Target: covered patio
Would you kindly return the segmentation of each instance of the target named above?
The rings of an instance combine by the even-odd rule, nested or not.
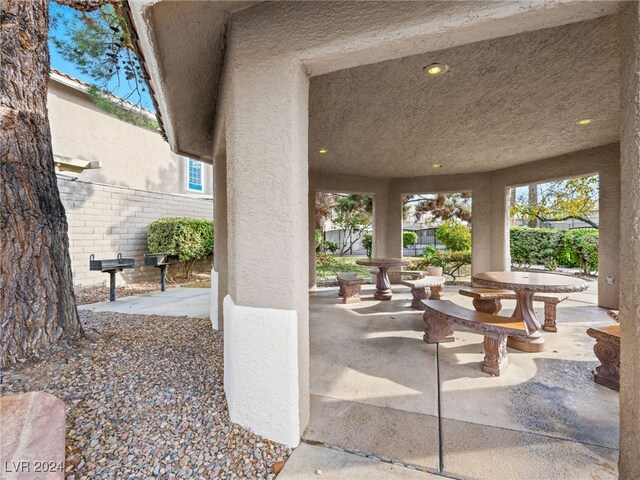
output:
[[[322,289],[312,294],[310,300],[310,375],[311,417],[302,439],[397,461],[432,471],[442,471],[464,478],[497,478],[508,472],[509,478],[617,478],[618,438],[618,393],[593,382],[592,371],[598,364],[593,354],[593,341],[584,333],[589,326],[610,323],[605,309],[595,307],[597,288],[594,282],[586,292],[573,294],[558,309],[558,333],[545,333],[546,349],[539,353],[525,353],[509,349],[509,366],[499,378],[482,373],[482,336],[462,330],[455,331],[456,341],[437,346],[425,344],[422,338],[424,327],[421,313],[411,309],[409,289],[394,284],[394,298],[388,302],[373,300],[373,286],[364,287],[360,304],[338,305],[336,289]],[[447,286],[442,297],[472,309],[471,300],[456,293],[459,287]],[[504,301],[504,310],[510,313],[516,301]],[[438,368],[440,375],[441,396],[438,402]]]
[[[171,149],[215,165],[215,243],[211,317],[214,328],[224,329],[225,391],[232,420],[266,437],[294,446],[302,439],[331,444],[452,475],[489,479],[509,471],[514,478],[639,477],[640,446],[640,301],[640,5],[636,2],[212,2],[130,2],[132,16]],[[335,292],[315,289],[314,202],[317,191],[373,195],[373,257],[402,257],[402,196],[417,193],[472,192],[472,272],[510,271],[508,188],[595,173],[599,176],[600,235],[598,281],[587,293],[574,294],[558,309],[559,332],[545,335],[546,347],[539,353],[511,352],[508,374],[493,378],[480,370],[481,336],[456,331],[456,342],[434,346],[422,342],[422,316],[408,307],[409,289],[395,287],[393,301],[369,301],[340,306]],[[621,309],[622,371],[619,395],[592,382],[589,371],[596,365],[586,327],[610,322],[606,310]],[[468,308],[471,301],[448,289],[444,295]],[[428,74],[433,63],[442,66],[440,75]],[[435,376],[439,363],[441,396]]]

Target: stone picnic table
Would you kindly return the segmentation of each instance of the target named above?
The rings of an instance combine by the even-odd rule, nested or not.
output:
[[[515,349],[528,352],[539,352],[544,350],[544,339],[541,333],[541,326],[537,319],[533,305],[533,298],[536,293],[565,293],[582,291],[588,289],[588,284],[585,280],[564,275],[532,272],[483,272],[472,275],[472,281],[474,285],[479,285],[491,288],[513,290],[516,295],[516,307],[511,317],[523,319],[527,330],[527,339],[508,338],[508,346]]]
[[[364,259],[356,260],[356,264],[369,267],[378,267],[376,286],[376,290],[374,294],[374,299],[383,301],[390,300],[392,297],[391,287],[388,275],[388,269],[395,266],[400,266],[408,264],[410,261],[397,258],[373,258],[369,259]]]

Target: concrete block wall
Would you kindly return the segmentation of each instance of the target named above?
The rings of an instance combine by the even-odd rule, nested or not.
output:
[[[124,257],[133,257],[136,261],[136,268],[118,274],[118,283],[126,282],[159,279],[158,269],[151,267],[144,267],[144,254],[147,250],[146,238],[148,224],[161,217],[191,217],[212,220],[213,208],[211,200],[139,190],[124,187],[58,179],[58,185],[67,216],[69,227],[70,251],[75,288],[80,290],[89,287],[108,283],[109,275],[99,272],[89,271],[89,258],[92,253],[98,258],[114,258],[120,251]],[[204,266],[204,271],[210,271],[210,263]]]

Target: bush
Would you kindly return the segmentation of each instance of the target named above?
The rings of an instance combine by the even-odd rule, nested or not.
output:
[[[514,227],[510,231],[510,244],[512,264],[516,267],[528,267],[532,265],[543,265],[548,269],[553,270],[559,265],[572,268],[578,267],[588,274],[597,271],[598,263],[598,231],[594,229],[566,230],[560,230],[540,228]]]
[[[412,231],[403,231],[403,247],[406,248],[410,247],[416,244],[418,240],[418,236],[416,232]]]
[[[325,253],[327,252],[334,253],[334,254],[338,251],[339,247],[337,243],[336,242],[328,241],[325,240],[322,245],[323,245],[322,249]]]
[[[166,217],[156,220],[149,225],[147,236],[148,250],[152,253],[167,253],[178,254],[181,261],[191,261],[191,266],[187,267],[186,273],[188,277],[195,260],[205,258],[213,254],[213,235],[214,231],[213,222],[195,218]]]
[[[469,251],[471,248],[471,230],[457,221],[452,219],[448,219],[436,229],[436,237],[449,251],[456,252]]]
[[[373,237],[372,233],[365,233],[363,237],[362,244],[365,249],[366,249],[368,258],[371,258],[372,255]]]
[[[579,230],[566,230],[563,240],[563,247],[561,251],[559,263],[564,266],[575,267],[580,267],[585,274],[590,274],[598,270],[598,261],[599,231],[591,229],[581,229]]]
[[[531,265],[544,265],[547,269],[554,270],[557,266],[558,260],[563,244],[563,239],[564,231],[545,228],[513,227],[510,231],[510,244],[512,263],[517,267],[528,267]]]
[[[321,246],[323,242],[323,233],[321,229],[315,229],[315,245],[316,251],[319,251]]]
[[[434,246],[427,246],[424,250],[422,258],[415,261],[410,268],[421,270],[425,270],[430,266],[443,267],[443,273],[452,277],[454,281],[460,276],[464,276],[468,274],[466,267],[471,265],[471,251],[450,252],[437,250]]]

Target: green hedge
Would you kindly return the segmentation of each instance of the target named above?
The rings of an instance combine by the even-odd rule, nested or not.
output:
[[[453,252],[463,252],[471,250],[471,231],[468,227],[453,219],[448,219],[436,229],[436,238],[449,250]]]
[[[213,237],[214,229],[213,222],[195,218],[167,217],[156,220],[149,225],[147,234],[148,252],[153,253],[169,253],[178,254],[181,262],[205,258],[213,254]]]
[[[416,244],[418,240],[418,236],[416,232],[412,231],[403,231],[403,248],[407,248],[412,246]]]
[[[584,273],[591,273],[597,271],[598,265],[598,230],[590,229],[561,230],[541,228],[514,227],[510,231],[510,244],[512,264],[516,267],[528,267],[532,265],[543,265],[547,268],[552,270],[559,266],[574,268],[578,267],[582,269]]]

